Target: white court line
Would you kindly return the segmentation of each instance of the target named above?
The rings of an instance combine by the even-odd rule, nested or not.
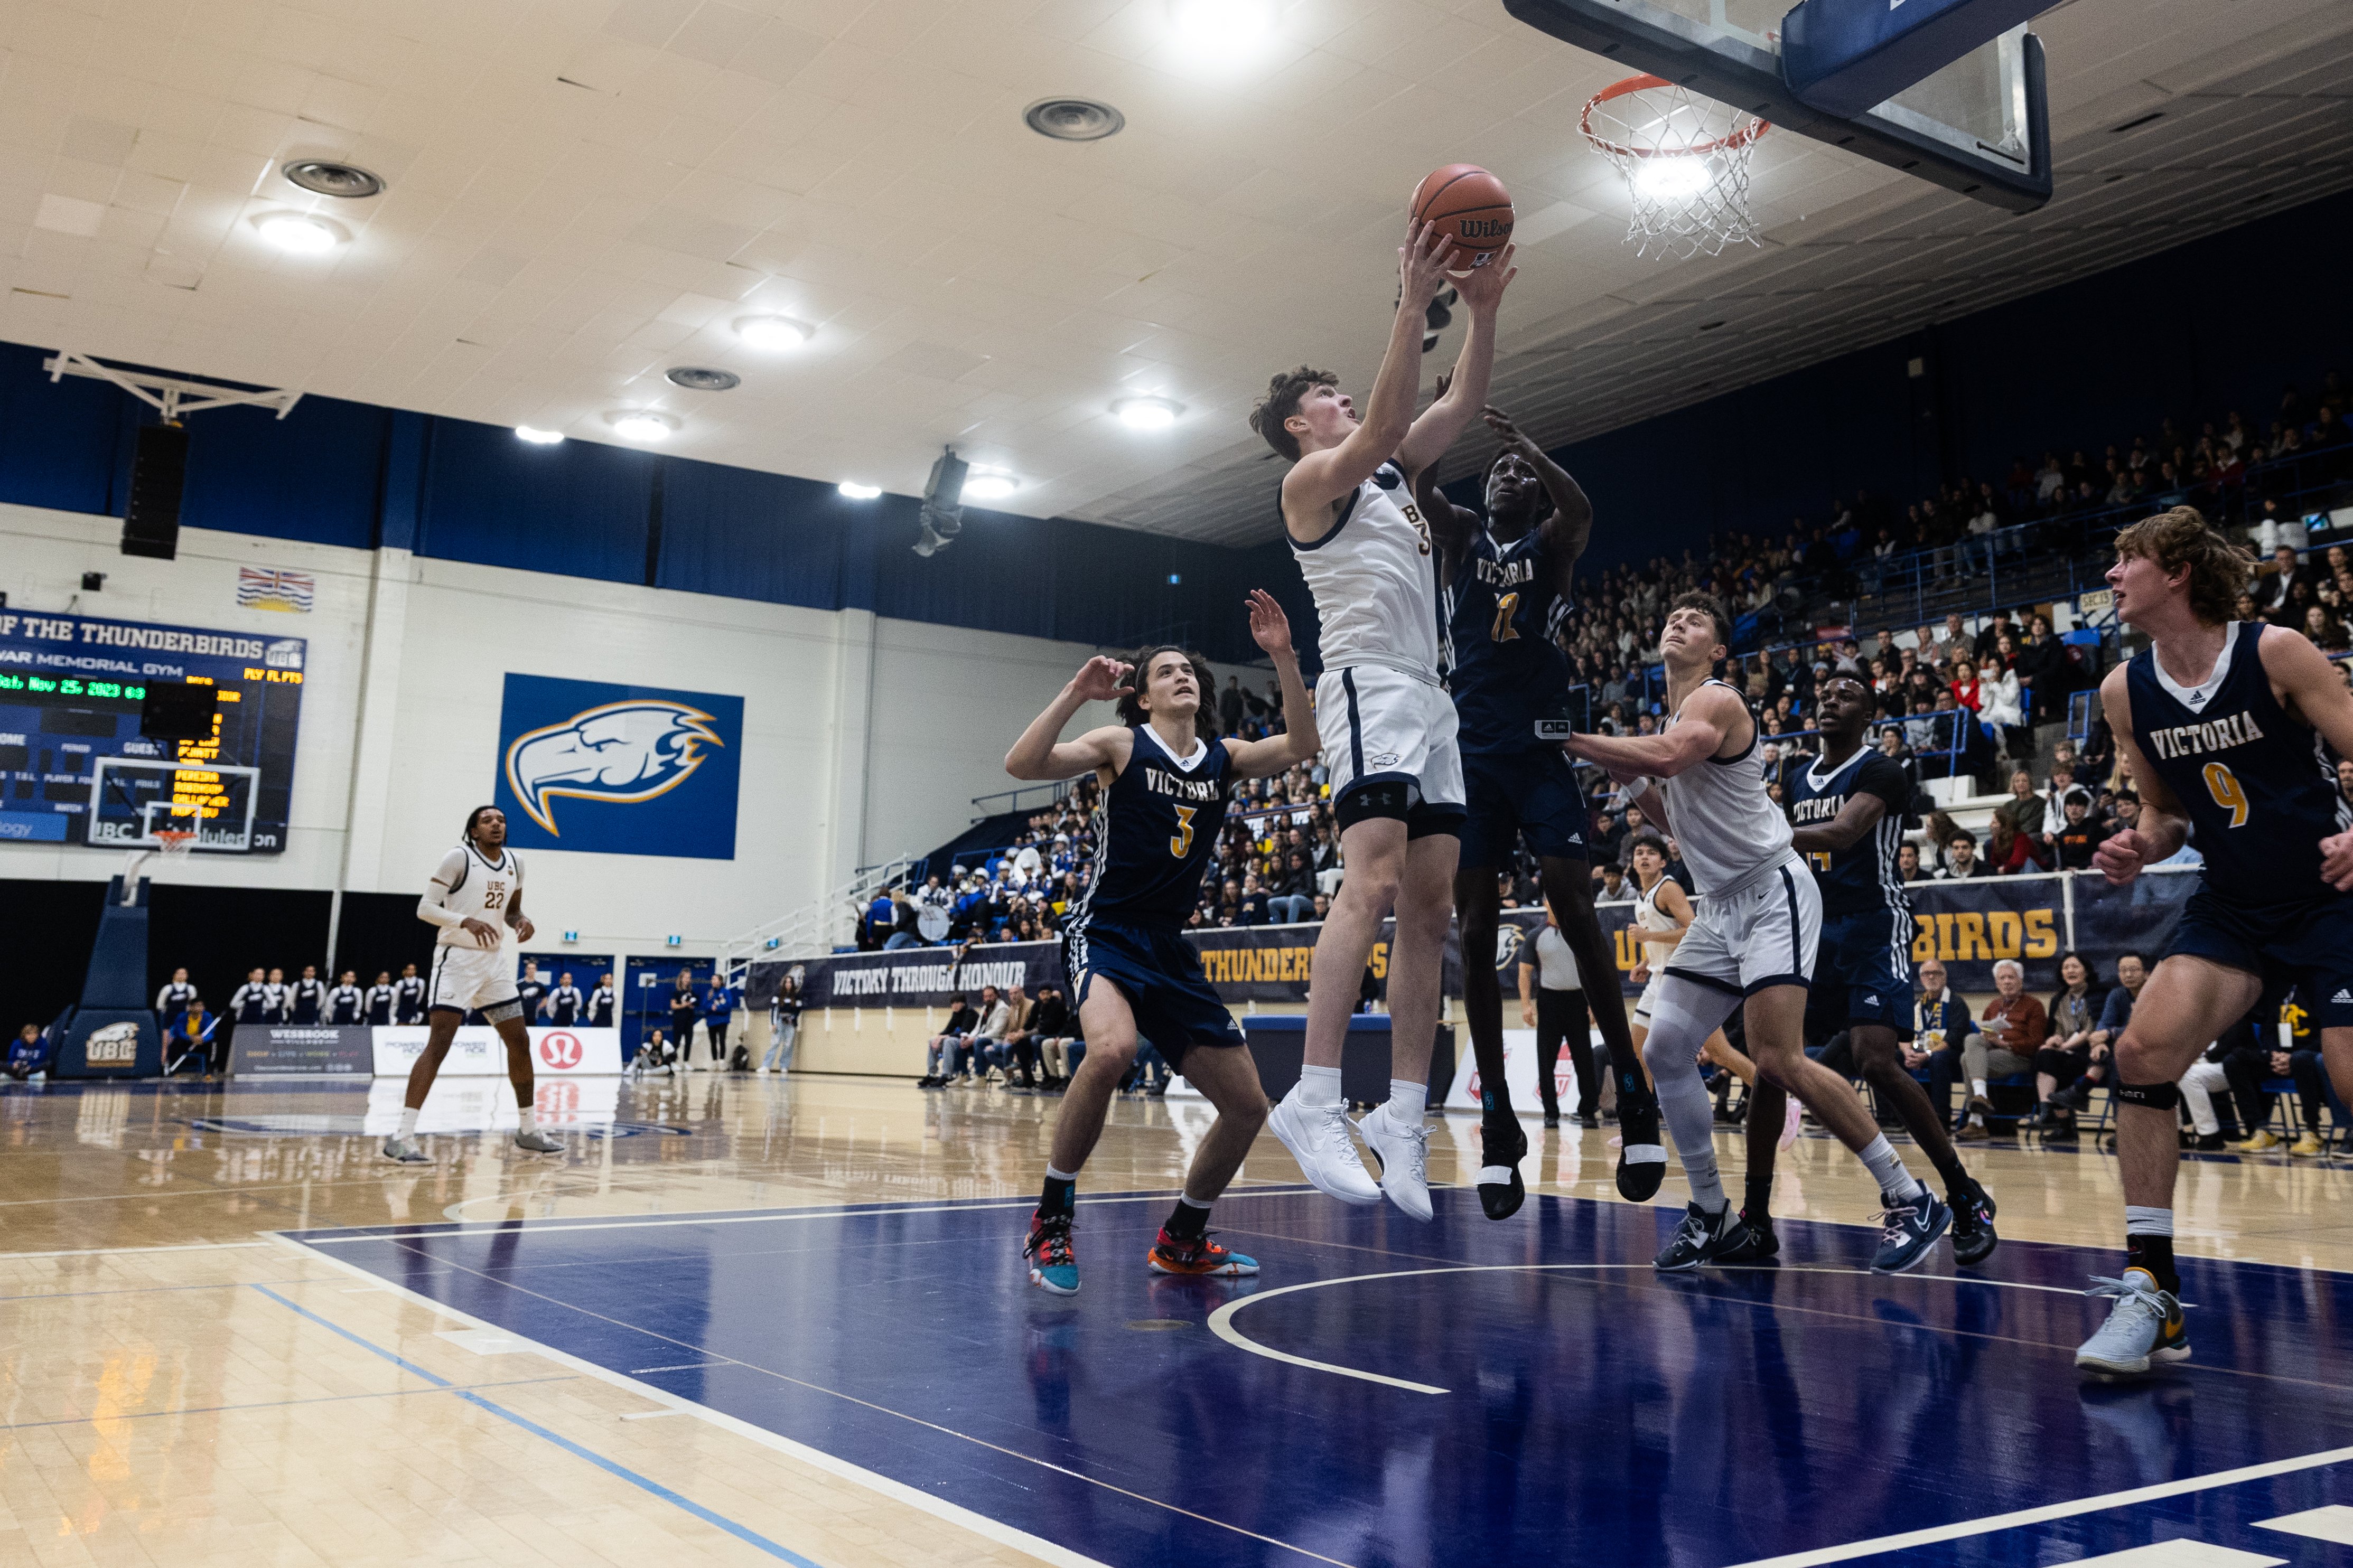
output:
[[[1109,1568],[1106,1564],[820,1450],[786,1438],[733,1416],[533,1341],[539,1354],[637,1396],[669,1407],[662,1411],[638,1413],[647,1419],[658,1415],[690,1415],[723,1429],[1059,1568]],[[369,1280],[434,1312],[480,1328],[508,1331],[403,1286],[393,1285],[344,1260],[324,1254],[281,1233],[273,1233],[269,1241],[361,1279]]]
[[[35,1259],[60,1258],[248,1248],[272,1246],[269,1240],[216,1242],[5,1253],[0,1253],[0,1262],[20,1259]]]
[[[1734,1568],[1806,1568],[2000,1531],[2010,1529],[2123,1507],[2352,1461],[2353,1447],[2335,1449],[2084,1499],[1838,1546],[1752,1561]]]
[[[709,1226],[826,1220],[857,1217],[1035,1208],[1037,1200],[1027,1197],[1001,1202],[967,1203],[930,1205],[801,1210],[765,1214],[669,1217],[660,1219],[562,1222],[524,1220],[488,1223],[523,1229],[533,1235],[590,1230],[611,1231],[689,1226]],[[475,1230],[408,1230],[305,1239],[298,1245],[312,1247],[492,1235],[500,1232],[488,1227]],[[1293,1195],[1314,1189],[1303,1184],[1229,1189],[1219,1201],[1225,1202],[1250,1195]],[[1171,1201],[1176,1189],[1164,1192],[1086,1199],[1089,1206]]]

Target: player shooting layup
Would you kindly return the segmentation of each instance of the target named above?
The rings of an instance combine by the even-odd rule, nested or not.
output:
[[[1040,1198],[1024,1247],[1031,1281],[1054,1295],[1076,1294],[1081,1281],[1071,1242],[1076,1175],[1101,1136],[1109,1103],[1145,1038],[1213,1104],[1219,1116],[1200,1142],[1177,1203],[1146,1256],[1155,1273],[1229,1278],[1257,1274],[1256,1261],[1207,1239],[1208,1210],[1240,1166],[1268,1110],[1255,1064],[1234,1016],[1207,981],[1198,953],[1182,935],[1219,839],[1234,784],[1312,759],[1318,744],[1314,715],[1295,659],[1287,616],[1270,595],[1255,590],[1249,598],[1251,636],[1274,662],[1282,691],[1285,733],[1253,742],[1213,738],[1204,723],[1215,681],[1206,665],[1175,646],[1145,648],[1132,667],[1100,656],[1089,661],[1008,752],[1007,771],[1019,780],[1058,780],[1092,766],[1102,782],[1097,876],[1064,930],[1064,958],[1088,1049],[1064,1095]],[[1118,699],[1121,721],[1058,744],[1056,736],[1084,702]]]
[[[1951,1211],[1913,1178],[1842,1078],[1803,1054],[1803,1021],[1821,927],[1821,894],[1792,847],[1792,827],[1766,791],[1759,724],[1737,689],[1710,673],[1728,651],[1731,626],[1717,600],[1692,592],[1671,602],[1660,644],[1672,715],[1661,734],[1643,737],[1573,736],[1567,749],[1638,788],[1637,805],[1672,833],[1698,884],[1698,915],[1672,950],[1643,1047],[1662,1115],[1692,1189],[1686,1217],[1655,1265],[1662,1272],[1746,1259],[1757,1244],[1724,1194],[1716,1170],[1711,1105],[1695,1067],[1699,1047],[1736,1005],[1742,1006],[1747,1042],[1760,1073],[1791,1092],[1867,1166],[1881,1186],[1885,1228],[1873,1269],[1896,1273],[1918,1263],[1950,1225]]]
[[[2143,802],[2137,825],[2104,841],[2094,863],[2118,885],[2176,853],[2191,836],[2204,860],[2200,882],[2116,1049],[2118,1148],[2126,1204],[2126,1265],[2118,1279],[2095,1279],[2092,1295],[2115,1300],[2108,1321],[2076,1352],[2078,1367],[2102,1374],[2134,1374],[2190,1356],[2173,1251],[2172,1193],[2179,1163],[2178,1081],[2209,1044],[2260,1004],[2266,1017],[2293,984],[2319,1023],[2325,1057],[2339,1096],[2353,1091],[2353,836],[2324,745],[2353,757],[2353,699],[2335,667],[2297,631],[2228,619],[2253,562],[2185,506],[2131,525],[2116,538],[2116,562],[2107,574],[2119,620],[2149,636],[2152,645],[2102,681],[2103,707]]]
[[[535,1126],[533,1068],[508,933],[526,942],[533,935],[533,924],[522,913],[522,865],[506,845],[506,820],[496,806],[482,806],[470,813],[459,845],[445,855],[417,908],[419,918],[438,928],[435,958],[426,993],[429,1026],[428,1045],[409,1075],[399,1131],[382,1145],[385,1156],[404,1163],[427,1163],[415,1135],[419,1114],[459,1027],[469,1010],[482,1009],[507,1046],[510,1080],[516,1096],[520,1118],[516,1146],[536,1152],[562,1152],[563,1144]]]
[[[1293,466],[1281,485],[1282,525],[1318,607],[1324,668],[1314,698],[1346,872],[1314,950],[1302,1076],[1268,1120],[1312,1184],[1346,1203],[1378,1204],[1384,1191],[1409,1215],[1428,1220],[1426,1095],[1465,796],[1454,707],[1440,682],[1439,616],[1431,530],[1413,499],[1414,480],[1445,452],[1485,403],[1498,302],[1513,274],[1511,247],[1453,283],[1469,310],[1469,326],[1449,391],[1415,418],[1426,308],[1448,279],[1449,241],[1426,224],[1399,250],[1400,293],[1387,349],[1362,418],[1329,373],[1303,368],[1275,375],[1250,424]],[[1392,1047],[1390,1099],[1356,1124],[1382,1162],[1378,1186],[1367,1174],[1349,1136],[1339,1072],[1348,1019],[1383,917],[1397,917],[1388,973]]]

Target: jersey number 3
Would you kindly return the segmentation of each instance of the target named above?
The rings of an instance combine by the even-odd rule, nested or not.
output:
[[[1515,592],[1499,596],[1493,623],[1491,633],[1491,641],[1496,643],[1518,639],[1519,634],[1510,622],[1519,605],[1521,595]]]
[[[1187,855],[1195,838],[1194,819],[1198,807],[1179,805],[1173,808],[1178,819],[1178,832],[1169,841],[1169,851],[1173,857],[1181,859]]]
[[[2249,816],[2250,802],[2242,785],[2229,768],[2221,763],[2210,763],[2202,769],[2202,778],[2215,804],[2232,812],[2230,827],[2236,828],[2244,825]]]

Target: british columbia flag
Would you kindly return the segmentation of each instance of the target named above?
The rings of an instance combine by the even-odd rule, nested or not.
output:
[[[311,574],[286,570],[240,567],[236,602],[241,607],[295,613],[310,613],[312,607],[316,582]]]

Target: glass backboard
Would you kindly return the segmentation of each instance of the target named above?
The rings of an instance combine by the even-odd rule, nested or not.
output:
[[[2052,184],[2042,44],[2023,25],[2003,34],[1862,115],[1848,120],[1810,109],[1790,93],[1779,66],[1779,27],[1791,0],[1504,0],[1507,9],[1526,25],[1625,66],[1629,74],[1648,72],[1767,120],[1776,127],[1834,145],[2012,212],[2035,210],[2050,199]]]

